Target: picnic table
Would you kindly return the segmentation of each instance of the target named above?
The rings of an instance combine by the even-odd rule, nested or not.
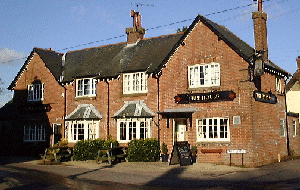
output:
[[[61,162],[61,161],[70,159],[72,155],[72,152],[70,148],[68,147],[61,147],[57,148],[52,147],[45,149],[45,153],[40,155],[44,162],[45,163],[47,162],[45,161],[53,162],[53,161],[57,162]]]
[[[111,166],[113,163],[120,162],[126,159],[127,155],[126,153],[126,149],[123,147],[114,147],[112,148],[102,148],[98,150],[98,154],[96,159],[97,163],[108,162]]]

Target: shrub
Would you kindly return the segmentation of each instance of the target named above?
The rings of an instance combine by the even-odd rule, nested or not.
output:
[[[168,153],[168,149],[166,144],[163,142],[161,146],[161,153],[163,154],[167,154]]]
[[[157,139],[133,139],[135,140],[131,140],[128,145],[128,161],[133,162],[154,162],[159,160],[160,158],[160,148],[159,143]]]
[[[74,157],[72,157],[76,160],[82,160],[80,161],[89,160],[93,160],[97,157],[98,151],[99,149],[103,148],[107,148],[111,147],[111,142],[113,147],[119,146],[118,142],[117,141],[110,138],[111,139],[106,140],[104,139],[90,140],[86,140],[78,141],[75,145],[73,151]]]

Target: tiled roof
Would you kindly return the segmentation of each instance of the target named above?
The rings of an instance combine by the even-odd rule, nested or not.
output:
[[[198,16],[194,22],[202,21],[207,26],[226,43],[238,54],[250,64],[254,63],[253,62],[253,55],[255,51],[256,50],[239,38],[225,27],[221,25],[219,25],[204,17],[200,15],[198,15]],[[265,66],[280,72],[284,74],[282,75],[288,76],[291,74],[287,72],[286,71],[279,67],[271,61],[267,61]]]
[[[34,48],[31,53],[14,79],[8,88],[10,90],[12,90],[14,88],[17,81],[21,76],[23,72],[26,68],[28,64],[29,64],[31,59],[35,52],[36,53],[41,57],[41,58],[45,64],[45,65],[50,71],[57,81],[59,81],[59,79],[62,73],[62,58],[63,54],[59,53],[49,50],[38,48]]]
[[[154,117],[155,115],[155,113],[150,109],[148,107],[143,101],[125,101],[125,103],[123,107],[117,112],[115,113],[113,117],[118,118],[135,118],[133,117],[140,118],[145,118]]]
[[[165,65],[176,50],[182,43],[198,22],[202,22],[216,34],[238,54],[251,65],[252,63],[255,50],[245,42],[229,31],[226,27],[219,25],[200,15],[198,15],[185,33],[180,33],[141,40],[135,45],[128,46],[124,43],[117,44],[81,50],[67,53],[66,60],[64,82],[70,82],[75,78],[88,77],[93,76],[97,78],[116,78],[121,73],[140,71],[145,71],[149,74],[158,74]],[[273,63],[274,62],[268,61],[265,66],[282,73],[286,76],[290,74]]]
[[[299,82],[300,72],[298,71],[299,72],[295,72],[293,76],[289,81],[286,86],[286,91],[290,91],[290,90],[294,85],[295,84],[297,83],[295,82]]]
[[[64,78],[63,82],[69,82],[78,77],[96,76],[99,78],[115,78],[121,73],[140,71],[147,71],[147,73],[152,73],[164,60],[181,37],[182,33],[176,34],[141,40],[135,45],[128,45],[124,43],[104,46],[100,47],[81,50],[67,53],[64,74]]]
[[[52,51],[36,48],[35,48],[8,89],[12,89],[34,52],[39,54],[58,82],[62,71],[64,74],[62,83],[72,82],[76,78],[92,77],[99,78],[117,78],[122,73],[130,72],[145,71],[149,74],[158,74],[178,48],[193,29],[197,23],[202,22],[216,34],[221,39],[246,61],[251,65],[253,64],[253,55],[255,51],[254,49],[223,26],[219,25],[200,15],[198,15],[190,26],[186,32],[152,38],[144,39],[133,45],[127,45],[127,43],[123,43],[115,44],[69,52],[66,55],[65,60],[65,64],[62,68],[61,59],[63,55]],[[270,61],[266,63],[265,67],[274,73],[279,73],[284,76],[291,75]]]
[[[102,119],[102,116],[96,108],[91,104],[80,104],[82,105],[78,105],[78,106],[70,115],[66,116],[65,120],[79,120],[90,119],[94,119],[98,120]]]

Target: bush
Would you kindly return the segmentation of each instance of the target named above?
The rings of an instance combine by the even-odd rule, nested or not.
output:
[[[159,143],[157,139],[133,139],[135,140],[131,140],[128,145],[128,161],[131,162],[154,162],[159,160],[160,158],[160,147]]]
[[[99,149],[103,148],[107,148],[111,147],[111,142],[112,144],[112,146],[115,147],[119,146],[119,144],[117,141],[110,138],[111,139],[106,140],[104,139],[90,140],[86,140],[78,141],[75,145],[73,151],[74,157],[72,157],[76,160],[80,160],[82,161],[89,160],[93,160],[97,157],[98,151]]]

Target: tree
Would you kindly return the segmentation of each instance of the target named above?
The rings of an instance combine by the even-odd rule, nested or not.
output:
[[[177,31],[177,33],[182,32],[183,32],[187,31],[188,27],[187,26],[183,26],[183,28],[182,29],[178,28]]]

